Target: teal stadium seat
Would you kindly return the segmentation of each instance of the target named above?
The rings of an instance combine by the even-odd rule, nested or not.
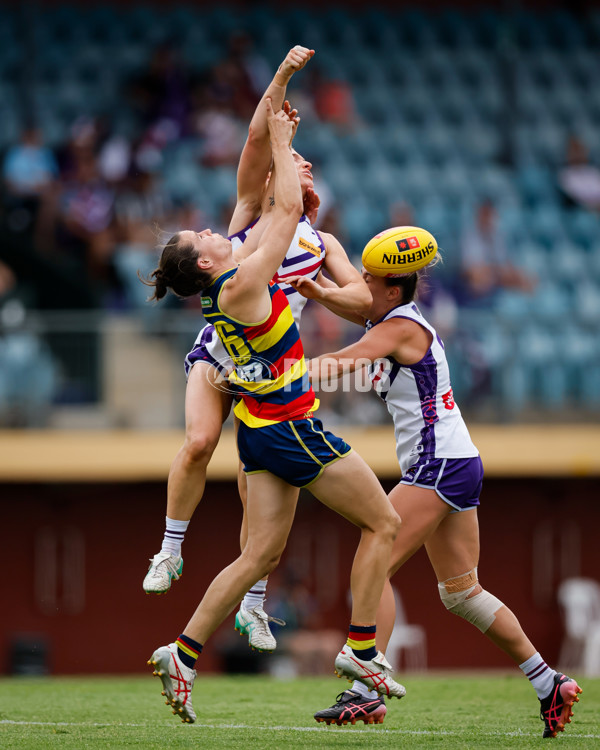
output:
[[[545,203],[541,203],[529,211],[527,224],[523,229],[529,232],[531,237],[534,241],[550,250],[553,246],[566,240],[566,234],[562,213],[556,210],[554,205]]]
[[[563,321],[573,308],[573,297],[570,293],[567,285],[563,284],[557,279],[551,279],[551,280],[540,282],[531,298],[531,304],[532,318],[541,325],[548,326],[552,326]]]
[[[529,207],[536,207],[542,205],[557,205],[559,198],[556,183],[556,177],[554,172],[546,166],[538,165],[524,165],[518,168],[515,177],[516,182],[522,199],[525,205]]]
[[[558,331],[557,335],[564,365],[568,390],[572,404],[584,405],[587,411],[591,409],[597,411],[600,407],[600,345],[593,328],[585,329],[575,323],[570,322]]]
[[[563,212],[567,234],[572,243],[584,249],[589,250],[593,247],[600,236],[600,218],[596,213],[579,208],[575,208]]]
[[[518,359],[515,363],[515,369],[522,368],[522,375],[524,379],[526,402],[537,407],[562,408],[566,403],[568,391],[568,378],[557,338],[553,331],[545,327],[540,327],[530,323],[519,330],[517,347]]]

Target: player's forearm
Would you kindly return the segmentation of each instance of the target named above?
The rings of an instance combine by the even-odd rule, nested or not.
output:
[[[357,367],[356,361],[349,357],[343,357],[341,352],[335,352],[321,355],[311,359],[307,363],[310,381],[314,383],[339,379],[344,375],[354,372]]]
[[[288,83],[291,78],[292,73],[288,74],[282,72],[282,64],[278,70],[262,97],[255,111],[250,123],[249,128],[248,143],[255,148],[262,146],[266,149],[270,159],[270,150],[268,126],[265,111],[265,99],[270,97],[274,111],[281,109],[284,102]]]
[[[354,313],[362,318],[367,313],[371,306],[372,302],[372,296],[364,282],[351,282],[342,287],[335,285],[324,287],[322,290],[322,297],[319,301],[330,309],[335,308],[334,312],[338,314],[347,313]]]
[[[272,150],[276,177],[273,194],[273,214],[279,217],[282,213],[288,216],[294,216],[297,222],[302,215],[303,209],[302,193],[295,163],[288,144],[280,142],[272,144]]]
[[[353,292],[354,283],[350,283],[344,287],[340,287],[331,280],[321,274],[317,281],[320,290],[319,294],[312,297],[317,301],[332,312],[341,317],[364,328],[366,313],[372,299],[369,292],[369,302],[359,308],[356,303],[356,299]],[[364,308],[364,315],[361,313]]]

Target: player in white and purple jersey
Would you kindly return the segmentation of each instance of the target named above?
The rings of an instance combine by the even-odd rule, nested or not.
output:
[[[386,404],[393,419],[401,479],[388,496],[403,521],[391,557],[389,578],[424,544],[437,579],[439,594],[446,608],[474,625],[514,660],[533,685],[539,699],[545,737],[554,737],[570,720],[572,706],[581,691],[575,681],[549,667],[526,636],[514,614],[500,600],[482,588],[478,580],[479,540],[477,509],[482,486],[483,466],[453,395],[443,343],[432,326],[423,317],[414,301],[420,276],[416,273],[389,278],[375,277],[363,270],[363,275],[374,299],[368,314],[349,316],[326,302],[321,287],[310,280],[298,278],[290,281],[298,290],[366,328],[363,338],[342,350],[313,359],[309,365],[312,381],[353,371],[367,363],[373,387]],[[381,721],[385,710],[380,697],[366,692],[362,684],[355,683],[351,690],[339,696],[335,705],[314,715],[318,721],[342,723],[350,718]],[[377,616],[378,648],[385,651],[395,623],[395,601],[388,578]]]
[[[222,385],[221,373],[230,367],[231,357],[210,325],[201,331],[185,362],[187,380],[185,410],[186,427],[184,444],[173,461],[168,477],[166,526],[161,551],[153,557],[143,584],[146,593],[162,594],[168,591],[172,582],[181,576],[183,565],[181,545],[190,520],[204,493],[207,467],[220,437],[222,425],[231,410],[232,396]],[[358,306],[366,310],[371,303],[371,295],[359,272],[350,263],[342,246],[331,234],[315,232],[310,220],[316,216],[319,200],[313,189],[312,165],[294,150],[293,156],[298,172],[305,210],[276,279],[288,298],[297,325],[306,300],[286,283],[286,276],[301,273],[314,280],[325,269],[334,282],[328,292],[332,301],[349,312]],[[286,87],[294,72],[303,68],[315,52],[302,47],[295,47],[286,56],[258,105],[249,127],[249,134],[240,158],[237,176],[237,201],[228,231],[240,262],[258,243],[252,228],[271,197],[268,182],[272,157],[265,111],[265,99],[270,97],[274,111],[283,108],[293,121],[297,113],[285,101]],[[259,650],[272,651],[276,645],[263,609],[266,581],[258,582],[243,600],[235,626],[249,636],[249,645]],[[247,534],[245,513],[240,537],[244,546]],[[245,485],[241,474],[239,485],[243,503],[245,499]]]
[[[296,325],[300,328],[301,314],[307,300],[291,286],[284,281],[287,276],[303,275],[315,281],[324,267],[335,274],[336,268],[348,262],[339,252],[337,247],[333,251],[337,264],[326,258],[327,248],[322,236],[312,226],[307,216],[303,215],[299,223],[288,252],[274,279],[287,296]],[[197,361],[207,362],[217,368],[223,374],[233,366],[232,360],[216,334],[212,325],[208,324],[200,332],[192,349],[185,359],[186,378]],[[241,250],[257,221],[253,221],[250,225],[230,236],[234,250]],[[330,246],[335,242],[331,235],[324,234]],[[301,162],[311,168],[308,162]]]

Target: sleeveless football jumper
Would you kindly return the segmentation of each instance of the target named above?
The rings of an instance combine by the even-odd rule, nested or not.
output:
[[[304,487],[317,480],[326,467],[351,452],[351,448],[341,438],[324,430],[321,423],[311,412],[319,406],[310,383],[300,337],[285,292],[272,282],[269,286],[271,311],[263,321],[248,325],[224,313],[219,302],[224,285],[239,271],[235,268],[222,273],[202,294],[204,316],[210,321],[234,364],[228,375],[231,390],[239,399],[233,411],[240,420],[237,437],[239,454],[247,474],[269,472],[295,486]]]

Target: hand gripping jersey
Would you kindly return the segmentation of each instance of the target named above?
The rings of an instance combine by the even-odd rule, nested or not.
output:
[[[299,327],[301,314],[307,299],[285,282],[285,276],[303,275],[315,280],[323,264],[326,250],[323,241],[306,216],[302,216],[285,258],[274,279],[287,297],[296,326]],[[191,352],[186,356],[186,377],[194,363],[199,360],[206,361],[215,366],[222,372],[230,367],[232,363],[210,323],[200,331]],[[229,237],[234,250],[241,246],[256,222],[254,222],[243,230]]]
[[[397,317],[413,320],[431,333],[433,337],[431,346],[421,361],[412,365],[403,365],[391,357],[378,360],[370,367],[369,375],[375,391],[385,402],[394,422],[397,455],[403,476],[415,464],[422,465],[436,458],[465,458],[479,456],[478,452],[472,441],[458,406],[454,401],[447,362],[443,344],[433,327],[423,317],[415,303],[397,306],[376,323],[367,320],[367,330],[387,320]]]
[[[306,418],[315,406],[315,394],[310,384],[301,340],[286,295],[277,284],[271,283],[269,290],[271,301],[271,312],[263,321],[250,325],[246,325],[224,313],[219,305],[220,294],[227,281],[233,277],[238,269],[234,268],[222,273],[202,294],[202,304],[204,316],[213,326],[233,363],[233,368],[228,377],[234,394],[241,397],[233,410],[237,417],[249,427],[261,427],[293,419]]]

